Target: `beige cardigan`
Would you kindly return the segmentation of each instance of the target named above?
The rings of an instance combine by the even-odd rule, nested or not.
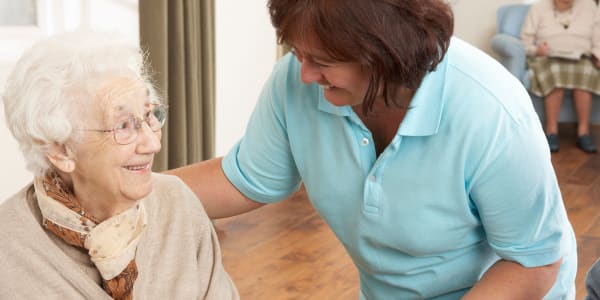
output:
[[[535,56],[537,45],[546,42],[551,49],[560,51],[593,54],[600,59],[600,21],[598,8],[593,0],[575,0],[571,12],[563,12],[566,19],[570,20],[567,30],[558,21],[554,11],[553,0],[540,0],[532,5],[522,26],[521,35],[528,56]]]
[[[153,174],[154,191],[144,200],[148,216],[148,226],[138,245],[136,258],[139,274],[134,286],[134,299],[239,299],[238,292],[222,265],[219,245],[215,231],[200,202],[186,185],[175,176]],[[0,205],[0,299],[111,299],[100,286],[101,278],[86,252],[68,245],[42,227],[40,211],[33,193],[33,186],[29,185]]]

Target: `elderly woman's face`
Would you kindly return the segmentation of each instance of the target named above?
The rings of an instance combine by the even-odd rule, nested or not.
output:
[[[104,132],[84,131],[83,142],[74,146],[75,168],[71,175],[75,193],[80,200],[92,200],[97,203],[101,200],[107,207],[112,204],[121,205],[136,201],[148,195],[152,191],[151,170],[154,154],[160,151],[161,147],[160,141],[161,135],[160,129],[156,132],[151,130],[146,122],[142,122],[140,127],[137,131],[137,138],[131,143],[124,145],[119,144],[115,141],[113,132]],[[118,78],[108,82],[100,91],[90,107],[85,107],[84,116],[82,124],[86,129],[112,129],[132,116],[139,120],[143,118],[154,106],[150,102],[146,88],[140,82],[130,79]]]

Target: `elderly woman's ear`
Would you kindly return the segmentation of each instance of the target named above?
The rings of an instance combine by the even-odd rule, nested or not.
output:
[[[75,158],[72,152],[67,145],[56,143],[52,143],[48,148],[46,156],[51,163],[59,170],[68,173],[74,171],[75,167]]]

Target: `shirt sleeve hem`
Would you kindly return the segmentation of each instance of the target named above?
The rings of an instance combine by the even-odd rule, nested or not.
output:
[[[497,251],[498,255],[502,258],[506,260],[514,261],[528,268],[537,267],[548,265],[553,263],[557,261],[565,255],[558,249],[553,249],[542,252],[528,253],[517,253],[510,251]]]
[[[272,195],[262,194],[254,192],[252,188],[248,186],[247,182],[240,173],[237,164],[236,153],[239,146],[239,142],[238,145],[234,146],[230,152],[223,159],[221,165],[223,171],[225,175],[232,185],[245,196],[256,202],[265,204],[269,203],[273,203],[286,198],[288,195]]]

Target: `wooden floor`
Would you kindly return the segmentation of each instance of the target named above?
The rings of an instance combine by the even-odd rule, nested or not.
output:
[[[327,226],[310,205],[304,192],[300,192],[281,203],[269,205],[247,214],[227,219],[217,220],[215,224],[221,242],[225,267],[235,282],[243,300],[266,299],[358,299],[358,284],[357,271],[343,248]],[[561,136],[560,145],[560,152],[553,154],[552,158],[570,220],[577,236],[579,261],[576,283],[578,300],[585,295],[584,279],[586,271],[600,255],[600,155],[585,154],[574,146],[574,135]]]

